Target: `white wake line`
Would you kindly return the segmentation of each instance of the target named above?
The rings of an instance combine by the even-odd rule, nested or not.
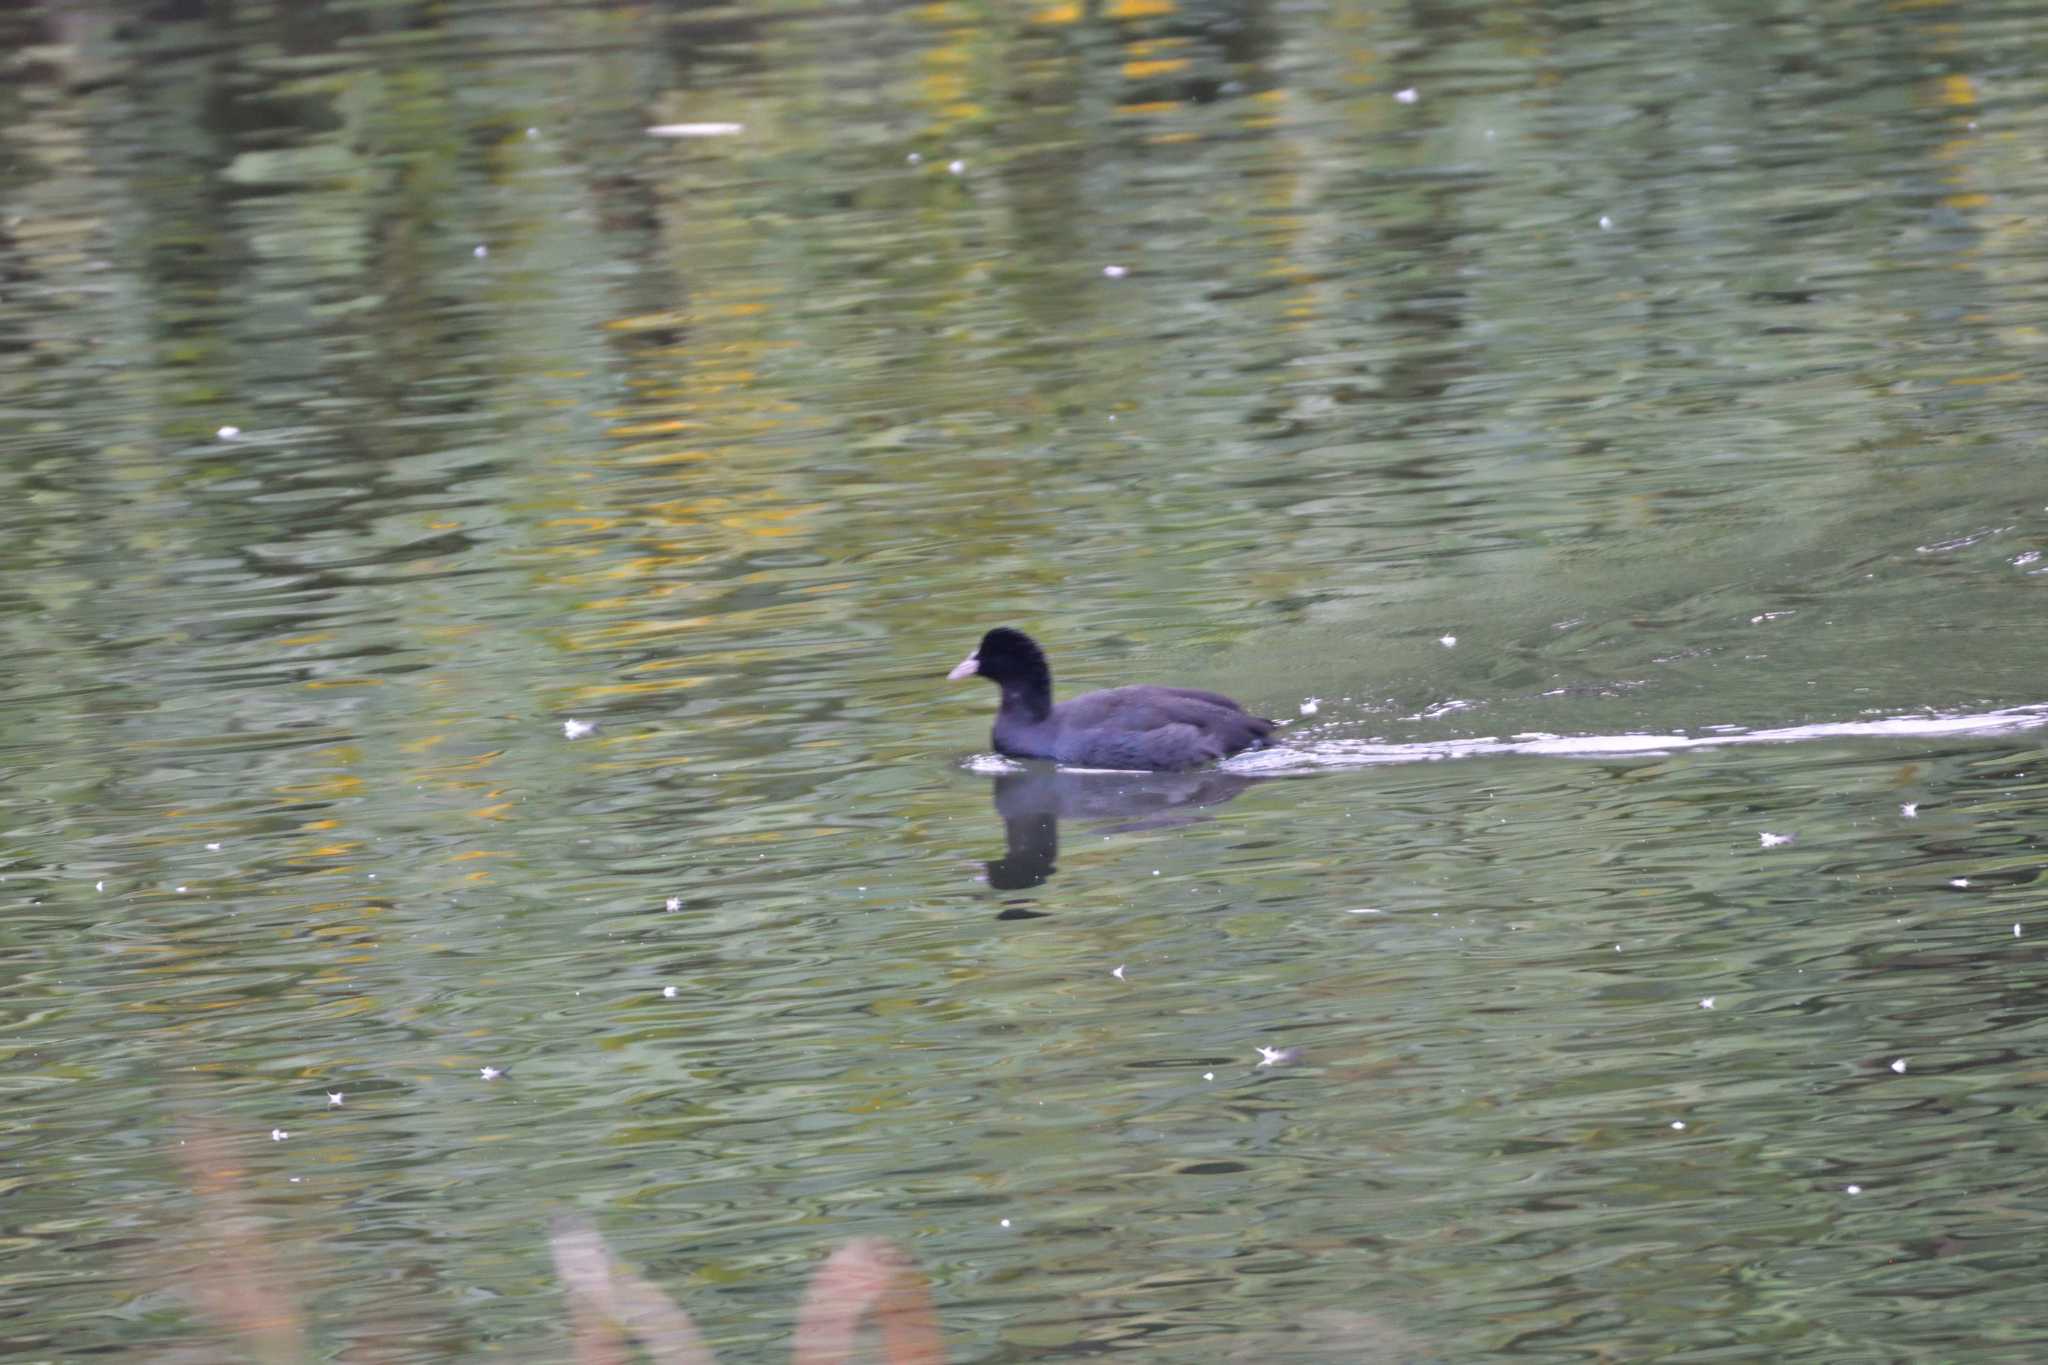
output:
[[[1917,739],[2010,734],[2048,725],[2048,703],[1970,715],[1904,715],[1872,720],[1822,723],[1763,730],[1732,729],[1704,734],[1627,734],[1611,736],[1564,736],[1549,734],[1523,734],[1504,739],[1489,738],[1396,744],[1338,739],[1317,740],[1240,754],[1222,765],[1228,769],[1252,774],[1271,774],[1312,768],[1441,761],[1450,759],[1510,755],[1537,755],[1572,757],[1657,756],[1684,750],[1715,748],[1739,744],[1777,744],[1840,739]]]

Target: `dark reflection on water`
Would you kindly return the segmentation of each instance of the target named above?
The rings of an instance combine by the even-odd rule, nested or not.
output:
[[[998,891],[1021,890],[1044,883],[1057,869],[1060,820],[1087,822],[1108,833],[1168,829],[1205,818],[1205,809],[1229,802],[1262,779],[1217,769],[1156,773],[1068,771],[1050,764],[1032,763],[1021,771],[998,773],[991,781],[993,804],[1004,825],[1005,855],[986,864],[987,884]]]

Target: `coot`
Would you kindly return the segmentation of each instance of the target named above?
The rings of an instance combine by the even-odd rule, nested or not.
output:
[[[1266,744],[1275,722],[1248,714],[1235,700],[1214,692],[1149,685],[1129,686],[1087,693],[1056,705],[1052,699],[1052,674],[1038,645],[1026,634],[1008,627],[987,631],[976,651],[950,672],[951,680],[980,675],[1001,688],[1001,700],[991,736],[995,749],[1013,757],[1052,759],[1072,766],[1119,769],[1166,770],[1186,768]]]

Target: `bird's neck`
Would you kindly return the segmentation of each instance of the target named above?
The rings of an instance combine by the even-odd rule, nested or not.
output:
[[[1003,684],[1001,709],[1022,715],[1033,722],[1042,721],[1050,715],[1053,706],[1051,678],[1048,670],[1030,678]]]

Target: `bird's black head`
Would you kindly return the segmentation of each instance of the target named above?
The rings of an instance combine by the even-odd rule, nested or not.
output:
[[[1014,692],[1032,700],[1043,699],[1043,705],[1050,706],[1051,674],[1041,649],[1029,636],[1015,629],[1003,627],[987,631],[974,653],[951,671],[948,677],[956,679],[980,675],[996,684],[1007,694]]]

